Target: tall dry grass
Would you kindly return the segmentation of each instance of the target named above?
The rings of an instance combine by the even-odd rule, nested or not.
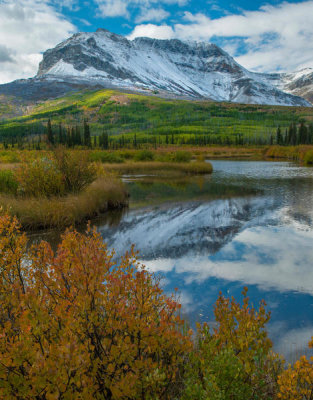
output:
[[[212,165],[210,163],[200,162],[181,163],[165,162],[126,162],[122,164],[104,164],[103,167],[108,171],[115,172],[121,174],[144,173],[142,174],[156,173],[159,175],[167,175],[173,173],[196,175],[208,174],[212,173],[213,169]]]
[[[71,194],[65,197],[35,198],[20,198],[9,195],[0,195],[0,206],[12,215],[16,215],[20,221],[24,229],[32,230],[46,228],[62,228],[80,223],[101,214],[109,209],[121,207],[128,205],[128,195],[122,182],[112,176],[107,175],[106,177],[100,177],[87,188],[78,194]]]
[[[309,155],[313,150],[313,146],[309,145],[299,145],[297,146],[272,146],[268,148],[265,154],[266,159],[267,158],[280,159],[285,159],[289,160],[302,162],[306,163],[306,161],[309,157]]]

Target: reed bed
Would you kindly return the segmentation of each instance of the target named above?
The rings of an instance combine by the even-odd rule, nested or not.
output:
[[[289,160],[303,163],[307,165],[311,165],[312,159],[313,146],[309,145],[300,145],[296,146],[272,146],[268,148],[265,154],[265,158],[281,159],[285,159]]]
[[[115,172],[122,175],[125,174],[140,173],[144,174],[155,173],[158,175],[168,175],[173,173],[177,173],[187,175],[201,175],[210,174],[213,172],[213,168],[210,163],[200,162],[181,163],[165,162],[128,162],[121,164],[104,164],[103,167],[108,171]]]
[[[114,177],[107,176],[99,178],[83,191],[78,194],[71,194],[64,197],[36,198],[20,198],[5,194],[0,194],[0,204],[3,209],[8,211],[11,215],[16,215],[24,229],[29,230],[52,228],[62,228],[75,225],[97,216],[113,208],[119,208],[127,206],[128,202],[128,194],[123,184],[119,180]]]

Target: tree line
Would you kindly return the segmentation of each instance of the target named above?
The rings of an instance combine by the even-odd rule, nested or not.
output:
[[[289,128],[283,132],[279,126],[277,129],[275,141],[277,145],[289,145],[287,146],[294,145],[304,144],[310,145],[308,144],[313,144],[313,125],[311,124],[308,126],[302,121],[298,127],[295,123],[290,124]],[[274,144],[274,139],[272,135],[270,144]]]
[[[191,145],[200,146],[217,145],[228,146],[233,145],[237,146],[254,145],[274,145],[291,146],[303,144],[313,144],[313,124],[307,125],[302,121],[300,124],[295,123],[291,123],[288,128],[277,127],[276,133],[264,132],[257,132],[229,134],[209,133],[177,133],[170,132],[169,126],[169,133],[162,132],[162,133],[149,129],[145,132],[122,132],[119,134],[109,134],[104,127],[102,132],[99,136],[97,128],[97,134],[92,136],[89,122],[85,119],[82,124],[78,124],[74,126],[65,126],[60,122],[61,123],[53,124],[50,118],[44,128],[39,129],[38,134],[33,134],[24,136],[12,134],[11,137],[0,138],[4,148],[15,147],[41,150],[43,142],[52,145],[60,144],[72,149],[77,146],[83,146],[89,148],[111,149],[111,150],[127,148],[138,148],[148,145],[155,148],[165,145]]]

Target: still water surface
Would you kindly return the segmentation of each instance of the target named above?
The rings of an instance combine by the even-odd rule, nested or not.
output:
[[[272,314],[269,331],[276,349],[292,360],[305,351],[306,345],[313,332],[313,170],[284,162],[213,161],[214,173],[210,178],[192,178],[188,181],[163,182],[153,178],[137,177],[126,178],[132,195],[132,203],[129,211],[115,220],[98,224],[104,240],[120,254],[133,243],[140,252],[140,260],[152,271],[163,274],[164,289],[171,293],[175,287],[179,288],[183,309],[191,322],[213,320],[212,306],[221,290],[224,295],[232,295],[239,299],[244,285],[249,286],[249,295],[255,307],[264,298]],[[147,203],[155,205],[144,208]]]
[[[284,354],[291,362],[306,351],[306,345],[313,333],[313,169],[283,162],[213,161],[214,173],[208,177],[192,177],[186,180],[177,178],[168,180],[145,176],[124,176],[131,194],[130,208],[125,212],[112,212],[96,223],[105,241],[116,250],[117,256],[122,255],[133,243],[140,254],[140,259],[151,271],[162,274],[164,290],[171,294],[176,286],[179,290],[184,312],[192,325],[197,321],[213,322],[213,306],[220,291],[226,295],[232,295],[239,300],[244,286],[249,286],[249,297],[256,307],[261,299],[265,300],[271,313],[271,320],[268,329],[276,350]],[[39,237],[54,241],[50,233],[41,233]]]

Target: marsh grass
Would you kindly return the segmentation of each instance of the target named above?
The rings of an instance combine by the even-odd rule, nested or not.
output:
[[[105,164],[104,168],[109,171],[113,171],[121,175],[126,174],[139,173],[146,174],[153,173],[159,175],[185,174],[186,175],[201,175],[210,174],[213,172],[213,168],[210,163],[200,162],[181,163],[167,162],[129,162],[121,164]]]
[[[12,194],[16,194],[18,189],[18,183],[15,178],[14,174],[12,170],[0,170],[0,192],[3,193],[3,192]]]
[[[20,221],[24,229],[31,230],[49,228],[62,228],[81,223],[89,219],[97,216],[105,212],[109,209],[123,207],[128,204],[128,195],[123,184],[119,180],[112,176],[107,175],[106,177],[101,177],[97,179],[87,188],[78,194],[73,194],[63,197],[37,198],[33,197],[29,198],[19,198],[12,195],[0,195],[0,205],[12,215],[16,215]]]
[[[312,166],[313,164],[313,150],[311,150],[307,152],[304,157],[304,164],[308,166]]]

